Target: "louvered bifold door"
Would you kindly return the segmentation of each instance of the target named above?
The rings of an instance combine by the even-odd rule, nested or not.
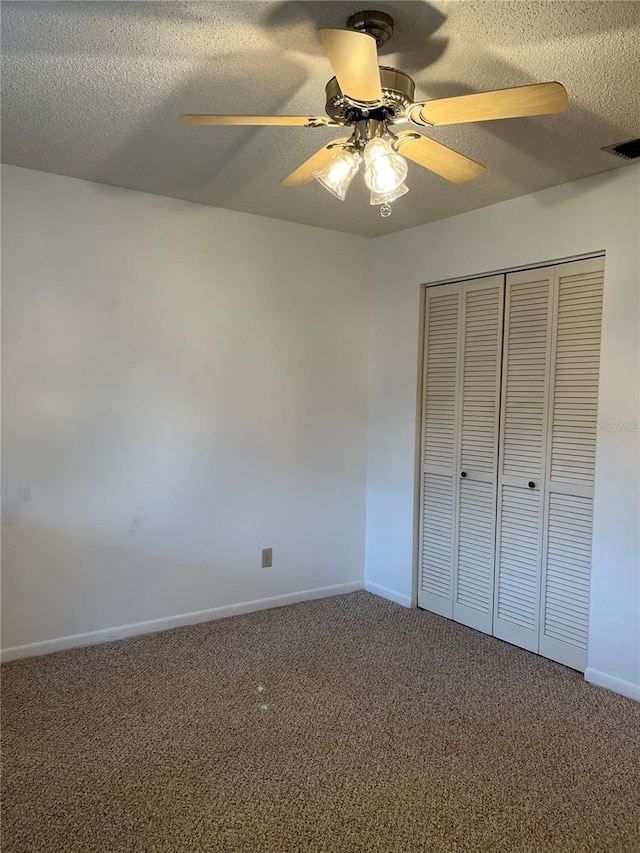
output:
[[[543,494],[546,451],[548,370],[550,355],[550,327],[554,268],[547,268],[507,274],[506,281],[505,316],[502,380],[502,415],[501,419],[493,634],[497,637],[533,651],[538,651],[538,639],[543,517]]]
[[[453,584],[455,509],[457,498],[457,480],[458,360],[460,332],[462,285],[453,284],[427,288],[426,293],[425,333],[423,377],[422,448],[421,479],[420,580],[418,594],[418,605],[451,619],[453,612]]]
[[[587,663],[591,561],[591,543],[600,343],[604,265],[604,259],[591,259],[555,267],[553,337],[549,391],[548,458],[546,488],[539,652],[547,657],[583,671]]]
[[[457,525],[455,542],[453,618],[457,621],[491,634],[493,614],[494,560],[499,422],[500,376],[504,287],[504,275],[463,283],[459,382],[459,402],[458,423],[459,443]]]

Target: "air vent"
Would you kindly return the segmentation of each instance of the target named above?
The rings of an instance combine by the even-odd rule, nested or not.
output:
[[[634,160],[640,158],[640,140],[639,138],[601,148],[604,151],[613,154],[627,160]]]

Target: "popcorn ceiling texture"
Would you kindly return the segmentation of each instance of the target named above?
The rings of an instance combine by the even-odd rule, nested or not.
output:
[[[625,165],[599,148],[636,136],[640,87],[640,2],[527,2],[379,2],[208,2],[4,2],[2,8],[3,96],[3,162],[251,213],[370,236],[378,236]],[[487,166],[488,173],[469,185],[456,186],[410,163],[409,194],[395,205],[393,216],[382,220],[376,207],[370,207],[362,179],[357,180],[343,204],[314,183],[301,188],[282,188],[279,181],[332,137],[341,135],[336,129],[183,127],[176,122],[180,112],[324,114],[324,87],[332,73],[315,34],[319,26],[343,27],[348,14],[368,5],[391,12],[396,21],[396,34],[381,54],[380,63],[401,68],[415,76],[417,98],[436,98],[557,79],[569,90],[569,110],[558,116],[436,128],[427,133]]]
[[[640,849],[637,798],[640,787],[640,705],[585,683],[579,673],[424,611],[406,609],[364,591],[124,641],[3,665],[3,789],[2,848],[5,853],[181,853],[192,851],[224,853],[472,853],[631,853]]]

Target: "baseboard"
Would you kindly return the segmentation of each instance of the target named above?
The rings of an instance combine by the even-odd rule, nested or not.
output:
[[[113,641],[139,635],[158,632],[178,627],[195,624],[311,600],[345,594],[364,589],[361,580],[308,590],[182,614],[86,633],[67,636],[34,643],[6,648],[0,652],[0,660],[4,662]]]
[[[411,597],[372,582],[365,580],[364,585],[365,590],[380,597],[393,601],[405,607],[412,607],[413,603]]]
[[[604,672],[588,667],[585,671],[584,676],[586,681],[595,685],[619,694],[636,701],[640,701],[640,685],[610,675]]]

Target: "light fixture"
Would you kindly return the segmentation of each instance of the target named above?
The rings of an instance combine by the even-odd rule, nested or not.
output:
[[[388,129],[384,123],[376,120],[369,120],[356,128],[352,137],[344,147],[339,148],[326,165],[312,173],[319,183],[340,200],[344,199],[363,158],[365,165],[364,181],[370,192],[370,204],[380,206],[381,215],[388,216],[391,211],[390,203],[407,193],[409,189],[404,182],[408,169],[407,162],[394,148],[387,136]]]
[[[391,145],[384,139],[378,137],[370,140],[366,144],[364,153],[365,167],[364,179],[367,186],[371,191],[379,194],[392,192],[402,185],[407,175],[408,169],[407,162],[402,156],[395,152]]]
[[[400,186],[390,192],[378,193],[372,190],[370,194],[370,204],[375,205],[388,204],[397,199],[409,191],[409,188],[402,182]]]
[[[344,200],[348,189],[359,168],[361,159],[360,154],[352,150],[344,148],[339,150],[326,166],[313,172],[313,175],[319,183],[340,200]]]

